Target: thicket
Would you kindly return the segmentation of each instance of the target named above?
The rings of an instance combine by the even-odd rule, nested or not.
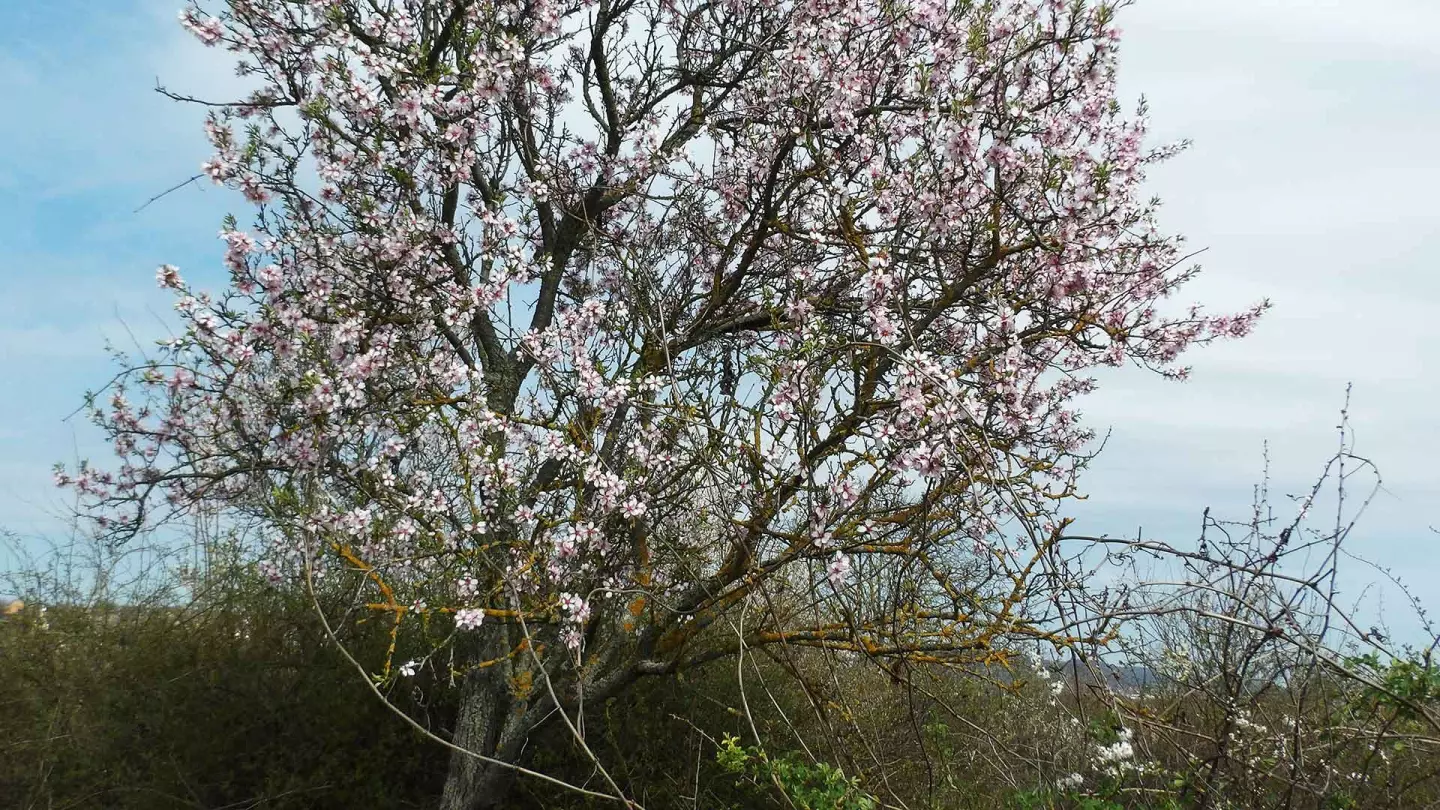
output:
[[[1430,713],[1440,709],[1440,673],[1422,650],[1397,657],[1335,653],[1332,667],[1296,651],[1292,638],[1245,632],[1233,618],[1239,603],[1217,600],[1138,623],[1122,645],[1132,666],[1117,669],[998,653],[988,665],[894,668],[878,658],[806,648],[768,647],[658,680],[586,707],[578,717],[586,752],[566,728],[550,724],[527,743],[521,764],[581,787],[595,780],[594,761],[604,762],[625,795],[645,808],[779,808],[866,810],[873,808],[1087,808],[1410,808],[1440,802],[1439,765]],[[452,735],[457,694],[436,666],[378,685],[387,700],[379,700],[323,630],[310,595],[265,582],[237,547],[209,542],[200,566],[152,562],[144,575],[122,582],[116,572],[134,566],[134,553],[94,553],[86,563],[59,554],[10,570],[7,590],[25,594],[26,608],[0,622],[0,737],[0,806],[22,808],[267,808],[434,807],[445,779],[450,753],[397,716],[397,708],[443,739]],[[516,808],[573,808],[615,805],[521,778],[508,803]],[[382,656],[390,640],[383,623],[357,622],[340,631],[351,654]],[[342,605],[345,583],[336,580],[314,594],[322,609]]]
[[[350,677],[316,625],[308,602],[265,586],[238,566],[211,569],[201,588],[186,587],[169,567],[123,585],[106,581],[118,557],[73,565],[67,552],[10,573],[10,590],[22,593],[26,608],[0,623],[0,808],[275,808],[424,807],[444,776],[442,767],[355,677]]]

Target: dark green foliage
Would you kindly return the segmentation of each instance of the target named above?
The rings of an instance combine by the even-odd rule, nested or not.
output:
[[[857,778],[848,778],[837,768],[822,762],[810,762],[794,751],[775,758],[759,746],[742,747],[735,735],[726,735],[722,740],[715,761],[728,773],[749,779],[764,793],[773,788],[799,810],[874,810],[877,806],[876,799],[861,790]]]
[[[1432,662],[1429,654],[1410,653],[1407,657],[1388,659],[1372,652],[1362,656],[1351,656],[1345,663],[1354,671],[1364,676],[1375,685],[1365,688],[1356,705],[1363,706],[1374,705],[1394,709],[1402,719],[1413,719],[1417,708],[1440,700],[1440,667]]]
[[[446,757],[382,705],[318,633],[307,606],[257,589],[223,604],[177,608],[93,606],[86,609],[52,605],[42,617],[35,609],[0,624],[0,733],[5,741],[0,761],[0,808],[278,808],[429,807],[443,777]]]

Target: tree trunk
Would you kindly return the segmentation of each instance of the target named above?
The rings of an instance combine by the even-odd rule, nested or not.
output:
[[[545,675],[508,659],[506,650],[515,648],[519,641],[500,634],[505,630],[499,627],[482,641],[480,659],[493,664],[471,670],[460,686],[461,692],[452,741],[459,749],[518,766],[528,738],[554,716],[554,701],[549,695],[512,692],[512,682],[522,675],[527,682]],[[492,810],[510,806],[509,799],[517,776],[514,769],[453,750],[439,810]],[[624,689],[638,677],[642,667],[628,663],[623,657],[607,676],[590,681],[584,690],[588,701],[602,701]]]
[[[498,667],[471,672],[463,684],[453,741],[460,748],[506,762],[515,762],[528,731],[524,704],[512,701]],[[514,783],[514,770],[453,750],[440,805],[441,810],[489,810],[506,806],[506,799]]]

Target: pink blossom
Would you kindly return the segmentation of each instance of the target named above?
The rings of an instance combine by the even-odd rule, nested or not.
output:
[[[848,581],[851,570],[851,562],[849,556],[843,552],[837,551],[827,567],[827,576],[832,586],[838,588],[843,587]]]
[[[188,30],[207,46],[212,46],[218,43],[224,34],[224,28],[218,19],[211,17],[199,18],[191,8],[180,11],[179,18],[182,26]]]
[[[647,509],[646,504],[635,497],[631,497],[625,502],[621,508],[621,512],[623,516],[629,519],[634,519],[643,516]]]
[[[466,575],[459,578],[456,582],[456,593],[461,599],[472,598],[478,594],[479,590],[479,582],[474,576]]]
[[[183,287],[183,283],[178,270],[174,265],[165,264],[160,266],[156,275],[157,283],[162,287],[172,289],[179,289]]]
[[[568,621],[578,625],[586,622],[590,615],[590,607],[587,601],[578,595],[569,593],[561,593],[559,600],[560,609]]]
[[[482,624],[485,617],[485,610],[477,608],[462,608],[455,611],[455,625],[457,630],[466,631],[473,630],[477,628]]]

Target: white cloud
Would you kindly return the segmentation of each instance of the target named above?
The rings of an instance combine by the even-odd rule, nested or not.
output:
[[[1434,47],[1433,32],[1440,27],[1440,8],[1427,0],[1144,0],[1125,10],[1120,22],[1128,42],[1134,43],[1143,37],[1165,34],[1190,38],[1195,49],[1223,53],[1231,49],[1244,49],[1262,58],[1301,48],[1323,48],[1334,60],[1377,60],[1402,58],[1440,64],[1440,55]]]
[[[1350,416],[1358,453],[1375,461],[1386,484],[1357,530],[1355,550],[1388,566],[1440,568],[1430,506],[1440,497],[1440,432],[1433,427],[1440,393],[1440,280],[1440,206],[1432,192],[1440,178],[1440,156],[1432,148],[1440,113],[1433,100],[1440,64],[1432,33],[1440,26],[1440,5],[1414,0],[1327,2],[1305,0],[1148,0],[1122,12],[1122,93],[1149,97],[1157,140],[1193,137],[1196,147],[1152,174],[1150,189],[1166,201],[1161,223],[1204,248],[1205,273],[1180,297],[1231,309],[1268,296],[1276,306],[1250,339],[1197,350],[1185,359],[1196,367],[1193,380],[1178,386],[1134,372],[1104,375],[1102,389],[1083,405],[1090,425],[1115,431],[1085,486],[1093,499],[1078,510],[1091,530],[1127,534],[1139,525],[1183,539],[1193,538],[1203,508],[1242,517],[1261,472],[1261,445],[1269,441],[1275,495],[1305,491],[1337,444],[1335,429],[1347,381],[1355,384]],[[1440,599],[1440,584],[1418,578],[1411,582],[1432,603]]]

